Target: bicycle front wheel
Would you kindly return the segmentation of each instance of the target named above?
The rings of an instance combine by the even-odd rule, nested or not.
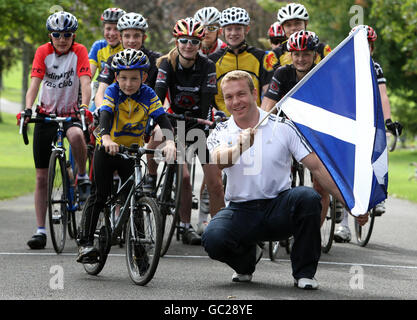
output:
[[[330,250],[333,242],[336,216],[336,199],[331,196],[330,197],[330,202],[329,207],[322,223],[321,230],[321,242],[322,252],[327,254]]]
[[[131,279],[136,285],[146,285],[153,277],[156,271],[159,261],[163,235],[162,224],[162,218],[156,202],[154,198],[143,197],[136,203],[133,217],[129,217],[129,219],[126,230],[126,259],[128,272]]]
[[[61,157],[59,150],[53,150],[50,158],[48,172],[48,185],[47,204],[49,224],[52,243],[55,251],[58,254],[62,252],[64,248],[66,239],[66,231],[68,226],[67,203],[68,205],[67,191],[68,191],[65,159]]]
[[[162,243],[161,256],[165,255],[170,245],[171,241],[179,220],[179,214],[181,195],[183,170],[183,166],[178,164],[165,164],[165,166],[162,175],[162,180],[160,189],[161,191],[157,196],[162,216],[163,239]]]
[[[369,216],[369,220],[364,226],[360,226],[355,219],[354,226],[355,224],[355,230],[356,238],[358,243],[361,247],[365,247],[368,243],[370,239],[372,232],[374,224],[375,216],[375,212],[374,214],[375,209],[372,209]]]

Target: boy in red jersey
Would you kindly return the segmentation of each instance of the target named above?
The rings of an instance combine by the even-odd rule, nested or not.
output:
[[[76,31],[78,27],[77,19],[72,14],[62,11],[53,14],[48,18],[46,24],[51,42],[44,44],[37,49],[33,63],[31,75],[31,83],[26,95],[26,105],[25,112],[26,124],[32,114],[32,107],[40,89],[36,111],[39,117],[46,114],[55,114],[59,116],[74,116],[80,108],[86,108],[90,100],[91,92],[91,73],[87,49],[82,45],[74,42]],[[27,243],[31,249],[43,249],[46,244],[46,234],[45,225],[48,168],[51,151],[51,144],[56,135],[57,123],[36,123],[34,131],[33,151],[36,170],[35,205],[36,217],[38,230]],[[80,123],[66,123],[64,127],[66,136],[71,146],[74,157],[79,169],[78,182],[80,189],[80,198],[90,183],[86,174],[86,167],[87,149]],[[79,107],[79,94],[81,88],[81,106]]]

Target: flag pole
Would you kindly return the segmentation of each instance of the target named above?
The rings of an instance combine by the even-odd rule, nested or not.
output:
[[[255,131],[276,109],[279,111],[277,111],[277,115],[279,115],[281,111],[281,107],[279,102],[277,102],[274,106],[265,116],[254,128]],[[279,109],[278,107],[279,104]]]

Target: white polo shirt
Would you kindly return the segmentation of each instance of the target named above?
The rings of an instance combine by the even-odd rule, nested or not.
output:
[[[270,115],[258,128],[253,145],[243,153],[236,164],[228,168],[223,169],[227,176],[227,183],[225,195],[225,201],[241,202],[260,199],[269,199],[274,198],[281,192],[291,188],[291,171],[292,155],[299,162],[312,151],[311,148],[299,132],[291,121],[279,117],[276,124],[275,121],[278,118],[274,115]],[[229,120],[223,123],[219,123],[209,136],[207,142],[208,148],[211,154],[217,147],[226,146],[230,147],[236,144],[237,139],[242,129],[237,126],[232,115]],[[266,112],[258,108],[260,115],[258,123],[266,116]]]

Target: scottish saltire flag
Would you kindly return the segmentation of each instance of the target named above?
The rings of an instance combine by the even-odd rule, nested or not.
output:
[[[286,114],[295,124],[324,164],[333,178],[353,215],[357,216],[365,213],[387,197],[388,177],[388,156],[384,123],[379,91],[374,68],[369,50],[366,30],[359,27],[355,32],[348,37],[293,88],[278,104]]]

